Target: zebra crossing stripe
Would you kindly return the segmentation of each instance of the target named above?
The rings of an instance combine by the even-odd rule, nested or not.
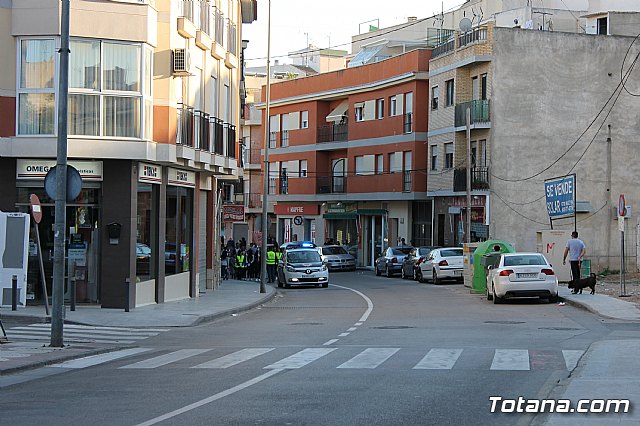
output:
[[[434,348],[429,351],[426,356],[423,357],[421,361],[412,368],[414,369],[452,369],[462,352],[462,349],[454,349]]]
[[[295,369],[303,367],[337,349],[338,348],[308,348],[277,362],[264,367],[264,369]]]
[[[167,328],[136,328],[124,327],[102,326],[93,326],[73,324],[64,324],[64,329],[66,330],[70,329],[91,330],[111,330],[116,331],[139,332],[165,332],[171,330]],[[52,325],[48,324],[31,324],[27,327],[50,329]]]
[[[582,355],[583,355],[584,351],[580,350],[564,350],[562,351],[566,366],[568,371],[572,371],[576,367],[578,362]]]
[[[90,337],[85,337],[81,336],[71,337],[65,334],[64,341],[70,343],[93,343],[116,344],[124,344],[135,343],[135,340],[119,340],[98,339]],[[32,341],[50,341],[50,333],[42,334],[43,335],[35,334],[11,333],[7,335],[11,339],[16,339]]]
[[[75,332],[64,330],[64,336],[75,337],[80,338],[115,339],[121,339],[121,338],[138,340],[147,338],[152,336],[145,335],[143,336],[132,334],[115,334],[117,335],[109,334],[107,335],[103,334],[99,334],[79,332]],[[16,329],[10,329],[7,334],[11,336],[15,335],[32,336],[48,336],[52,335],[50,330],[45,331],[45,330],[40,331],[32,330],[21,330],[13,331]]]
[[[400,348],[368,348],[344,363],[338,366],[337,368],[366,369],[373,369],[377,367],[397,352],[398,352]]]
[[[122,369],[150,369],[162,366],[210,351],[212,349],[181,349],[173,352],[155,357],[150,359],[144,360],[131,364],[120,367]]]
[[[224,369],[238,364],[254,358],[267,353],[275,349],[276,348],[247,348],[221,357],[195,366],[190,368]]]
[[[529,354],[529,350],[511,349],[496,349],[490,370],[520,370],[518,371],[530,370]]]
[[[51,365],[50,368],[56,368],[79,369],[90,367],[126,357],[149,351],[151,348],[132,348],[98,355],[94,355],[64,362],[60,364]]]
[[[88,328],[69,327],[65,324],[64,329],[65,334],[88,334],[97,335],[116,336],[120,335],[133,336],[137,336],[144,338],[158,335],[160,332],[153,332],[138,330],[133,331],[127,330],[115,330],[111,329],[107,330]],[[49,333],[51,329],[48,327],[37,327],[28,326],[24,327],[14,327],[9,330],[25,331],[37,333]]]

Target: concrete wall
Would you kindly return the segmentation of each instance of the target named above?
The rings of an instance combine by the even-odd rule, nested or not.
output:
[[[572,145],[600,111],[620,82],[620,66],[633,38],[627,37],[583,35],[495,28],[494,45],[492,113],[492,137],[489,145],[492,161],[491,236],[515,242],[519,250],[536,250],[536,231],[550,228],[544,200],[544,179],[575,172],[577,181],[577,199],[591,202],[591,213],[578,215],[578,230],[587,247],[587,257],[592,259],[592,266],[596,269],[611,265],[614,269],[619,262],[620,236],[611,213],[620,193],[624,193],[628,204],[640,206],[640,193],[636,181],[640,171],[637,159],[640,153],[638,99],[623,92],[600,130],[604,117],[600,118],[576,145]],[[607,192],[607,127],[610,123],[612,134],[612,189]],[[634,70],[626,86],[632,93],[640,93],[640,74]],[[573,221],[554,222],[555,229],[573,229]],[[535,175],[532,179],[509,182],[498,179],[521,179]],[[638,217],[632,217],[630,227],[634,229]],[[634,58],[639,47],[632,47],[630,54]]]

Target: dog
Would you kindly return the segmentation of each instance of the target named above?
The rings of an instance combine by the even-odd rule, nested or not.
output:
[[[596,278],[596,274],[591,273],[589,277],[579,279],[571,280],[568,285],[568,288],[571,289],[573,294],[577,294],[580,293],[581,295],[584,288],[591,288],[590,294],[595,294]]]

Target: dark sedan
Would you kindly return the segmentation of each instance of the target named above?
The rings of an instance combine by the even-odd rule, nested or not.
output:
[[[408,255],[406,256],[402,265],[401,276],[404,279],[410,278],[414,280],[418,280],[420,271],[419,265],[424,262],[426,258],[431,252],[433,250],[440,247],[434,246],[420,246],[412,249]]]
[[[402,269],[402,265],[405,258],[413,248],[412,246],[397,246],[387,248],[382,256],[376,259],[375,264],[375,271],[377,276],[379,276],[384,272],[387,277],[392,277],[396,273],[400,273]]]

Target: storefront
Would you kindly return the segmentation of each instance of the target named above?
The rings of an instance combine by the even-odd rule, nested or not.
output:
[[[320,245],[324,242],[318,237],[323,234],[322,224],[319,224],[320,215],[320,208],[318,204],[283,204],[279,203],[274,206],[274,212],[278,219],[278,236],[277,241],[281,243],[293,241],[312,241]]]

